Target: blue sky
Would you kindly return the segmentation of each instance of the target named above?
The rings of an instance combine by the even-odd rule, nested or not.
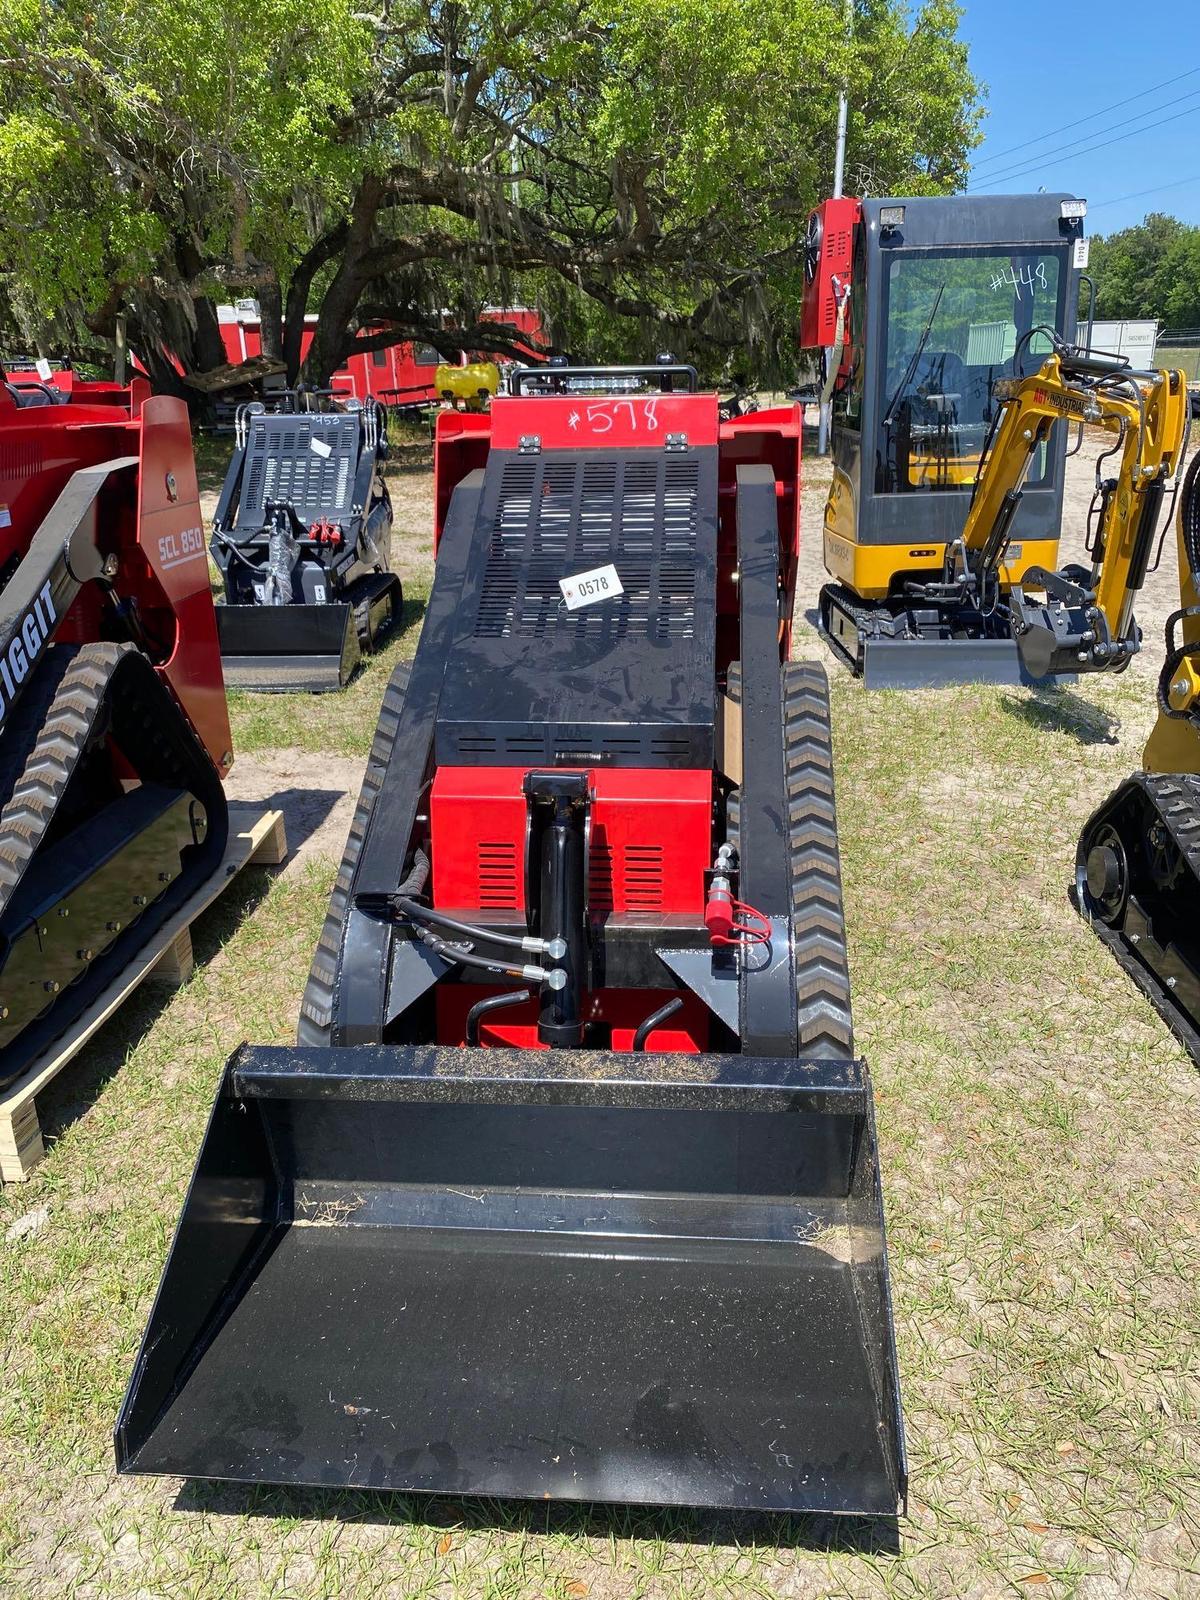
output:
[[[1160,0],[1142,7],[1112,0],[992,0],[960,0],[964,12],[959,32],[969,45],[973,72],[988,86],[984,142],[973,155],[971,192],[1070,191],[1089,200],[1088,233],[1107,233],[1138,222],[1149,211],[1164,211],[1200,224],[1200,7],[1191,0]]]

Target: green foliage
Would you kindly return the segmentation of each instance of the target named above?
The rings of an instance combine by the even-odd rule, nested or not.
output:
[[[8,303],[27,330],[110,337],[116,314],[129,316],[143,349],[166,341],[192,369],[221,360],[212,303],[236,292],[260,295],[275,342],[294,374],[304,311],[321,313],[307,376],[322,380],[352,350],[390,334],[452,345],[443,314],[449,309],[465,342],[485,342],[478,315],[486,301],[539,300],[557,343],[628,354],[653,341],[718,362],[748,346],[763,369],[790,345],[799,293],[798,246],[808,207],[831,187],[837,87],[846,84],[851,104],[847,187],[863,192],[941,193],[961,183],[976,134],[979,101],[951,0],[856,0],[851,40],[839,0],[393,0],[374,15],[353,0],[141,0],[0,0],[0,251]]]
[[[1097,315],[1105,319],[1157,318],[1168,329],[1200,328],[1200,226],[1185,224],[1173,216],[1152,212],[1141,224],[1092,240],[1090,270],[1097,286]]]

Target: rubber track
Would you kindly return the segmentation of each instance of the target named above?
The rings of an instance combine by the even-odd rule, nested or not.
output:
[[[47,831],[102,710],[106,688],[123,655],[136,648],[131,645],[97,644],[80,647],[63,673],[44,722],[8,800],[0,814],[0,915],[4,912]]]
[[[356,633],[361,651],[365,654],[375,653],[380,644],[398,623],[397,591],[400,587],[397,579],[397,588],[393,591],[393,602],[386,617],[378,628],[374,642],[370,636],[369,616],[371,601],[370,595],[359,601],[351,600]],[[364,583],[369,584],[370,578],[366,577],[355,581],[347,592],[347,598],[351,597],[354,589]],[[400,604],[402,604],[402,591],[400,591]]]
[[[1080,839],[1080,856],[1095,823],[1108,815],[1121,793],[1131,788],[1141,788],[1187,864],[1192,876],[1192,895],[1200,895],[1200,774],[1150,774],[1142,772],[1128,778],[1086,823]],[[1199,1066],[1200,1062],[1200,1017],[1192,1017],[1173,996],[1155,971],[1132,951],[1128,935],[1087,913],[1077,884],[1072,886],[1070,900],[1123,970],[1138,987]]]
[[[209,820],[206,841],[188,871],[176,875],[69,986],[0,1051],[0,1083],[11,1083],[38,1053],[52,1045],[95,994],[99,993],[161,923],[214,868],[224,852],[228,824],[220,781],[189,724],[167,721],[176,704],[133,644],[96,643],[80,646],[53,645],[17,705],[0,746],[0,874],[0,917],[29,869],[37,871],[37,857],[70,786],[94,742],[107,738],[112,724],[128,724],[120,737],[137,770],[154,769],[156,781],[170,782],[202,799]],[[139,704],[138,689],[119,691],[112,680],[132,664],[132,657],[143,663],[154,705]],[[199,782],[189,762],[204,763],[204,780]],[[114,706],[118,691],[127,697]],[[71,831],[87,828],[84,820]]]
[[[798,1044],[801,1056],[842,1058],[853,1055],[853,1031],[839,855],[827,675],[818,662],[788,662],[784,668],[784,741],[792,900],[792,918],[797,994]],[[736,792],[729,799],[726,830],[736,844],[738,809]],[[731,664],[727,693],[740,704],[740,664]]]
[[[376,647],[370,636],[369,622],[370,600],[369,596],[358,602],[352,601],[355,626],[360,648],[364,654],[373,652]],[[394,524],[390,496],[384,484],[382,498],[387,507],[389,516],[385,545],[376,545],[380,558],[379,564],[375,569],[374,576],[383,575],[394,576],[391,566],[391,541]],[[377,639],[383,639],[399,622],[399,610],[402,603],[402,587],[397,579],[396,589],[393,593],[393,603],[377,634]],[[357,580],[350,586],[351,590],[364,582],[369,583],[369,578]]]
[[[390,755],[411,671],[411,663],[403,662],[394,670],[384,697],[349,834],[301,1002],[297,1031],[298,1044],[328,1046],[330,1042],[337,977],[341,956],[341,944],[350,891],[362,846]]]

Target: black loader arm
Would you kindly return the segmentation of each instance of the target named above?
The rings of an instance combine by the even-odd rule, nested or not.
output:
[[[245,444],[239,444],[232,457],[222,486],[212,523],[216,535],[229,535],[236,519],[235,505],[240,496],[246,456]]]
[[[27,553],[0,596],[0,725],[7,717],[60,623],[82,587],[89,582],[116,577],[116,557],[103,555],[97,541],[97,502],[104,487],[115,475],[137,468],[138,457],[120,457],[75,471],[42,523]]]

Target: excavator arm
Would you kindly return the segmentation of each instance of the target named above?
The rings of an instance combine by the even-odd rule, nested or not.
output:
[[[1089,547],[1091,570],[1030,568],[1007,597],[1013,633],[1030,675],[1122,669],[1139,647],[1140,637],[1133,613],[1134,600],[1145,579],[1166,488],[1180,466],[1187,427],[1188,397],[1181,371],[1134,372],[1117,357],[1076,350],[1059,341],[1036,374],[999,382],[993,391],[1000,404],[990,447],[986,450],[961,540],[949,547],[946,580],[970,588],[984,605],[1000,602],[999,575],[1028,473],[1057,420],[1091,423],[1114,436],[1114,445],[1097,461],[1097,522]],[[1116,455],[1117,475],[1104,479],[1100,468]]]

